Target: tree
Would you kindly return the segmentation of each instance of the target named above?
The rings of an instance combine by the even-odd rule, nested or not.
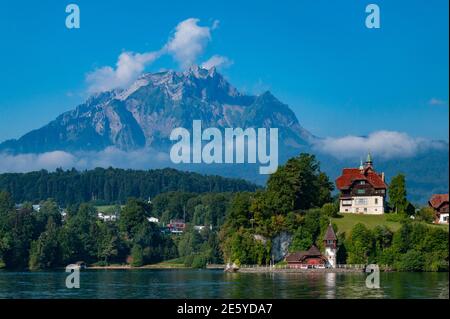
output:
[[[302,153],[297,157],[289,159],[285,166],[280,166],[276,172],[270,176],[267,185],[266,195],[269,208],[274,212],[285,214],[295,210],[304,210],[316,207],[321,207],[327,202],[331,202],[331,192],[334,188],[332,184],[324,173],[320,171],[319,163],[313,155]]]
[[[348,253],[348,257],[347,262],[350,264],[367,264],[369,259],[369,255],[372,249],[372,235],[369,229],[367,229],[363,224],[359,223],[353,227],[347,244],[346,245]]]
[[[118,256],[119,253],[120,239],[116,225],[111,223],[107,223],[102,221],[97,221],[98,230],[97,253],[97,258],[107,265],[110,259]]]
[[[414,250],[410,250],[401,256],[400,260],[397,264],[396,268],[400,271],[423,271],[425,263],[424,257],[422,253],[422,252]]]
[[[7,233],[3,240],[7,241],[6,242],[7,249],[2,252],[4,262],[6,267],[9,268],[25,269],[28,265],[29,255],[29,251],[31,243],[35,238],[35,231],[34,227],[35,221],[31,206],[27,205],[20,209],[12,212],[9,212],[5,218]],[[3,247],[6,244],[2,244]]]
[[[60,249],[58,239],[58,227],[51,216],[48,220],[47,225],[44,232],[41,234],[37,240],[31,243],[29,264],[29,268],[32,270],[45,269],[54,267],[60,264],[61,260]]]
[[[86,261],[84,262],[94,261],[97,259],[98,227],[96,223],[97,219],[97,212],[95,208],[88,204],[81,204],[77,211],[73,210],[68,216],[60,235],[60,240],[63,258],[64,263],[70,263],[78,261]]]
[[[193,224],[198,225],[207,225],[211,224],[211,219],[210,212],[207,206],[203,205],[204,204],[200,204],[194,207]]]
[[[254,217],[250,215],[250,207],[252,203],[252,198],[253,194],[249,193],[237,193],[232,199],[227,211],[226,228],[230,228],[235,229],[242,226],[245,227],[251,226],[250,220]]]
[[[11,212],[13,209],[14,205],[9,194],[0,190],[0,269],[7,267],[4,258],[5,254],[11,249],[13,238],[11,231],[10,222],[11,216]]]
[[[326,203],[322,206],[322,210],[323,214],[329,217],[334,218],[338,216],[339,208],[339,203]]]
[[[416,217],[416,219],[420,221],[424,221],[428,223],[432,223],[433,222],[435,218],[435,214],[434,210],[430,207],[422,207],[417,213],[415,217]]]
[[[313,244],[314,243],[312,234],[307,230],[303,227],[299,227],[295,233],[293,235],[292,242],[289,248],[291,252],[308,250]]]
[[[144,264],[143,257],[143,250],[141,246],[137,244],[132,247],[131,252],[132,261],[131,264],[134,267],[139,267],[143,265]]]
[[[121,231],[125,233],[128,238],[133,238],[137,231],[138,227],[147,221],[146,218],[150,216],[151,207],[147,204],[134,198],[130,198],[124,208],[122,209],[119,223]]]
[[[405,176],[403,174],[399,174],[393,178],[389,187],[389,198],[390,202],[394,209],[395,213],[400,214],[406,214],[407,206],[408,206],[406,186]]]
[[[35,212],[36,224],[36,232],[40,234],[43,232],[48,224],[48,220],[51,218],[57,227],[61,226],[62,220],[57,203],[53,199],[49,199],[41,203],[41,207],[39,211]]]

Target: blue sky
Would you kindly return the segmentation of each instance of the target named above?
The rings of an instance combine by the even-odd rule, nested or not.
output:
[[[199,18],[199,25],[211,27],[211,41],[197,60],[198,64],[216,54],[232,60],[233,64],[221,71],[240,90],[255,93],[269,90],[294,110],[303,126],[318,136],[366,135],[382,130],[403,132],[411,136],[448,140],[448,0],[370,1],[328,1],[322,0],[282,1],[94,1],[90,0],[46,1],[10,1],[0,3],[0,71],[0,141],[10,138],[16,138],[30,130],[41,127],[61,113],[74,107],[87,97],[86,74],[104,66],[114,66],[120,53],[125,51],[146,52],[157,50],[164,46],[177,24],[189,18]],[[81,10],[81,27],[78,31],[65,28],[65,6],[71,2],[79,5]],[[365,28],[365,5],[375,3],[381,7],[381,30]],[[179,68],[179,64],[167,54],[146,67],[146,71],[157,71],[163,68]],[[220,21],[217,28],[212,28],[215,20]]]

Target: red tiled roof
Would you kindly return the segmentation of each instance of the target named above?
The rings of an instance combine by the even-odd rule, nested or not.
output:
[[[429,201],[430,206],[431,206],[436,209],[440,207],[443,203],[447,202],[448,204],[449,200],[449,194],[434,194]]]
[[[308,251],[307,250],[306,255],[311,256],[320,256],[322,255],[319,249],[314,245],[312,245]]]
[[[292,253],[286,256],[286,261],[289,262],[297,262],[301,260],[305,255],[306,252],[302,251],[297,252],[293,253]]]
[[[338,189],[347,189],[352,186],[353,182],[357,180],[364,180],[371,184],[374,188],[379,189],[386,189],[387,187],[380,174],[376,173],[373,169],[369,168],[362,170],[358,168],[344,168],[341,176],[336,179],[336,185]]]
[[[308,251],[300,251],[292,253],[286,256],[286,258],[285,258],[287,262],[297,262],[302,260],[306,257],[313,257],[317,256],[322,257],[322,255],[319,249],[314,245],[312,245]]]

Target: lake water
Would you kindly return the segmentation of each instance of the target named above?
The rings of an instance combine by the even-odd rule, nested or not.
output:
[[[81,272],[80,289],[69,289],[64,286],[67,273],[63,271],[43,272],[16,272],[0,271],[0,298],[122,298],[246,298],[301,298],[306,299],[321,298],[449,298],[449,273],[380,273],[380,289],[368,289],[365,285],[366,276],[362,273],[304,273],[300,274],[272,273],[225,273],[219,270],[91,270]]]

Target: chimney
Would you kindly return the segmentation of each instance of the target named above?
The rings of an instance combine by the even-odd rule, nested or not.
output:
[[[381,174],[381,178],[384,183],[385,181],[385,174],[383,171]]]

